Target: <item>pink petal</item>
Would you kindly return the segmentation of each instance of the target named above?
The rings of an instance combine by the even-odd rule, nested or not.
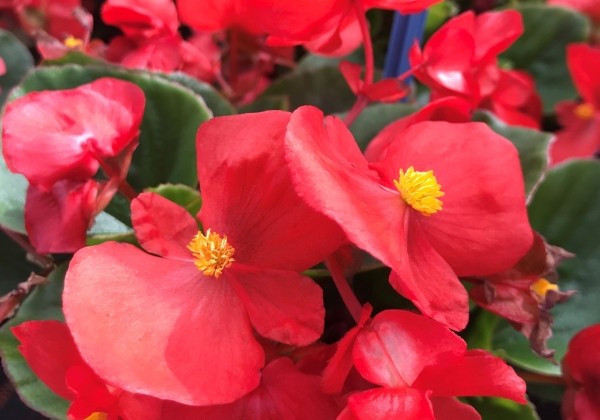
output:
[[[526,389],[526,384],[503,360],[482,350],[473,350],[465,353],[465,355],[448,354],[438,360],[436,364],[425,367],[414,383],[412,387],[431,390],[433,395],[440,396],[495,396],[510,399],[522,404],[526,403],[525,395]]]
[[[600,148],[600,112],[588,119],[580,117],[574,112],[578,104],[569,101],[558,104],[556,109],[559,120],[564,127],[556,133],[556,140],[551,146],[550,152],[552,164],[555,165],[569,159],[578,158],[591,158]]]
[[[278,111],[270,111],[258,114],[247,114],[216,118],[201,125],[197,138],[198,169],[203,205],[200,215],[203,226],[227,238],[234,248],[236,261],[253,266],[301,271],[321,261],[341,245],[343,235],[337,225],[327,218],[308,207],[292,188],[292,182],[283,157],[283,144],[285,129],[290,117],[289,113]]]
[[[186,247],[199,231],[197,221],[183,208],[169,200],[155,193],[147,192],[139,195],[131,204],[131,218],[137,239],[146,251],[167,258],[175,259],[192,260],[192,254]]]
[[[250,321],[259,334],[276,341],[297,346],[307,345],[317,340],[323,333],[325,310],[323,305],[322,290],[312,279],[290,271],[259,269],[235,263],[230,270],[224,273],[247,311]]]
[[[470,405],[459,401],[458,399],[450,397],[429,397],[432,404],[435,417],[436,420],[481,420],[481,417],[477,411]]]
[[[581,44],[572,44],[567,47],[567,63],[574,83],[579,93],[585,101],[593,105],[596,110],[600,109],[600,75],[594,70],[600,66],[600,48],[594,47],[583,43]]]
[[[98,192],[98,185],[96,181],[92,180],[84,182],[66,180],[55,183],[50,190],[46,192],[32,185],[28,187],[25,206],[25,226],[30,240],[37,252],[42,254],[53,253],[72,253],[85,246],[86,233],[91,224],[96,211],[96,200]]]
[[[263,351],[253,337],[253,332],[244,309],[228,282],[202,275],[191,262],[175,261],[152,256],[131,245],[110,242],[97,246],[85,248],[76,253],[67,272],[63,297],[65,317],[82,356],[98,374],[112,384],[125,390],[194,405],[218,404],[233,401],[255,388],[258,384],[264,360]]]
[[[371,420],[408,419],[431,420],[435,420],[432,407],[427,395],[427,393],[409,388],[378,388],[357,393],[350,396],[348,400],[348,408],[353,416],[343,417],[345,419]]]
[[[55,393],[68,400],[74,400],[75,394],[67,387],[65,379],[67,371],[70,367],[84,363],[76,347],[67,325],[61,322],[50,321],[29,321],[11,328],[12,332],[20,342],[19,350],[35,374]]]
[[[398,171],[412,166],[418,171],[432,170],[445,195],[441,198],[443,209],[428,217],[412,211],[411,216],[418,220],[431,245],[449,264],[459,276],[487,275],[503,271],[513,266],[531,247],[533,240],[525,205],[525,191],[518,154],[512,143],[492,131],[486,125],[479,123],[453,124],[442,122],[423,122],[412,126],[402,132],[388,150],[385,160],[378,165],[383,178],[390,182],[398,177]]]
[[[411,386],[422,370],[427,366],[435,362],[438,357],[444,353],[461,354],[466,350],[466,343],[442,324],[419,315],[405,311],[397,310],[387,310],[375,316],[369,328],[363,330],[357,337],[353,352],[354,365],[364,378],[373,383],[389,387]]]

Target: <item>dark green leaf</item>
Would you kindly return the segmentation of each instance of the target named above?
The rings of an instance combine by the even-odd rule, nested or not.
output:
[[[474,120],[483,122],[487,124],[497,133],[507,138],[514,144],[518,151],[524,178],[527,195],[529,198],[543,178],[548,166],[548,151],[550,143],[553,137],[552,134],[526,128],[510,126],[504,123],[489,113],[485,112],[479,112],[474,116]]]
[[[202,97],[208,107],[212,112],[214,116],[222,116],[235,114],[236,111],[232,104],[226,99],[216,90],[211,85],[193,78],[183,73],[172,73],[168,74],[162,74],[162,76],[173,82],[177,83],[189,89],[199,96]]]
[[[24,78],[26,74],[33,66],[33,59],[27,48],[13,35],[9,32],[0,29],[0,58],[4,61],[6,68],[6,73],[0,77],[0,109],[9,95],[11,89],[17,85]]]
[[[90,66],[69,65],[60,67],[51,66],[37,69],[31,73],[15,91],[12,97],[17,97],[32,91],[72,88],[102,77],[112,77],[132,81],[142,88],[146,96],[146,108],[141,128],[140,145],[134,153],[128,180],[136,188],[141,189],[167,182],[180,183],[192,186],[197,184],[196,170],[195,143],[196,132],[200,123],[210,118],[210,112],[204,103],[191,91],[160,76],[149,72]]]
[[[350,90],[339,70],[335,67],[326,66],[311,70],[294,72],[275,81],[259,97],[256,102],[270,104],[270,102],[263,99],[273,96],[286,97],[289,102],[289,109],[293,110],[303,105],[312,105],[318,107],[327,114],[345,111],[351,107],[355,99],[354,95]],[[257,109],[253,111],[265,110],[269,108]]]
[[[69,403],[54,393],[33,373],[17,348],[19,342],[10,331],[10,327],[17,325],[30,320],[64,320],[61,308],[61,300],[64,276],[67,265],[65,264],[54,270],[47,284],[37,286],[23,304],[14,318],[0,328],[0,351],[6,373],[10,378],[22,400],[36,410],[50,417],[57,418],[65,418]]]
[[[600,161],[572,161],[550,170],[535,194],[529,208],[529,215],[533,228],[541,233],[551,244],[556,245],[576,254],[575,258],[563,262],[559,268],[559,285],[562,290],[576,290],[577,292],[568,302],[558,305],[552,310],[555,320],[553,329],[554,335],[549,341],[549,347],[557,350],[555,358],[560,362],[573,335],[582,329],[600,321],[600,293],[598,273],[600,273],[600,230]],[[530,370],[549,375],[560,375],[560,367],[542,359],[530,352],[527,340],[505,323],[500,323],[494,341],[494,348],[503,350],[508,360],[517,365]]]
[[[25,233],[24,220],[24,206],[26,193],[28,185],[27,181],[23,176],[9,172],[3,156],[0,152],[0,224],[16,232]]]
[[[504,420],[508,419],[515,420],[539,420],[539,416],[537,414],[534,406],[530,403],[523,405],[506,399],[486,397],[472,397],[467,399],[468,403],[472,405],[479,413],[482,417],[482,420]]]
[[[22,249],[2,231],[0,229],[0,296],[4,295],[17,287],[18,283],[26,281],[30,273],[37,268],[26,260],[26,252]]]
[[[502,57],[510,61],[515,68],[526,70],[535,78],[536,86],[542,98],[545,113],[552,113],[556,103],[562,100],[576,97],[577,93],[572,83],[566,64],[566,46],[571,43],[584,42],[589,35],[590,27],[588,20],[582,15],[570,9],[540,5],[527,5],[516,8],[522,14],[525,28],[525,32]]]

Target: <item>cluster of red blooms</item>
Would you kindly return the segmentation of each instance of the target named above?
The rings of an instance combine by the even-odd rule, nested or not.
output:
[[[497,57],[523,32],[519,13],[512,11],[474,15],[467,12],[447,22],[422,49],[415,45],[410,56],[415,76],[432,90],[432,102],[421,110],[384,128],[362,153],[344,122],[313,107],[215,118],[201,125],[196,137],[197,167],[203,207],[197,216],[154,192],[135,193],[125,180],[138,139],[145,103],[143,91],[131,82],[106,78],[70,90],[34,92],[9,103],[2,120],[2,146],[7,166],[29,180],[24,219],[30,240],[39,253],[75,253],[65,278],[63,308],[66,322],[31,321],[12,328],[33,371],[57,394],[72,402],[67,416],[72,420],[167,419],[480,419],[479,413],[456,397],[497,396],[525,404],[525,382],[501,359],[482,350],[471,350],[455,332],[467,327],[470,296],[481,306],[510,320],[529,338],[534,349],[548,358],[549,308],[568,297],[552,282],[556,266],[567,254],[533,232],[527,216],[525,191],[518,154],[513,144],[481,123],[469,122],[474,108],[488,109],[509,123],[537,128],[542,110],[531,78],[520,71],[500,69]],[[303,45],[309,50],[332,55],[349,52],[363,40],[366,9],[381,8],[411,13],[423,10],[438,0],[313,0],[301,4],[272,0],[178,1],[180,20],[200,31],[185,41],[178,32],[179,20],[174,4],[162,1],[108,0],[102,10],[102,20],[123,30],[100,55],[127,66],[188,73],[204,81],[219,77],[221,52],[208,32],[230,30],[264,38],[260,47]],[[580,156],[592,155],[598,147],[600,80],[583,62],[600,62],[600,51],[586,45],[569,48],[569,65],[584,102],[562,104],[559,115],[565,127],[554,149],[557,161],[566,158],[561,144],[581,142]],[[362,249],[391,269],[389,284],[421,311],[385,310],[372,317],[370,305],[360,306],[343,276],[350,268],[343,251],[350,245]],[[597,399],[598,360],[580,357],[588,343],[600,341],[597,327],[576,336],[563,363],[571,384],[565,413],[591,413],[600,418]],[[326,317],[321,288],[303,272],[324,261],[357,324],[335,344],[320,343]],[[86,231],[119,189],[131,198],[131,220],[139,246],[113,241],[85,248]],[[93,51],[89,24],[82,35],[58,24],[59,2],[22,2],[11,4],[19,17],[40,6],[48,14],[44,30],[64,47]],[[360,81],[360,68],[344,66],[344,72],[357,94],[372,100],[395,100],[405,92],[394,80],[387,94],[369,78]],[[474,284],[468,293],[459,278]],[[70,15],[80,25],[85,14]]]

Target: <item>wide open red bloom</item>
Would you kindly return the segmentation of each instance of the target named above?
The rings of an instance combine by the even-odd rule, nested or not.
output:
[[[292,114],[286,137],[286,158],[290,167],[295,188],[310,205],[337,221],[351,241],[392,268],[391,283],[398,292],[411,300],[422,312],[455,329],[463,329],[468,319],[468,295],[456,277],[497,273],[510,267],[531,247],[532,236],[525,207],[524,188],[517,151],[511,143],[480,123],[454,124],[439,122],[422,122],[400,131],[381,162],[369,164],[358,148],[351,134],[340,120],[334,117],[326,117],[315,107],[302,107]]]
[[[378,314],[371,322],[364,322],[347,333],[324,374],[324,383],[329,384],[333,377],[335,383],[344,379],[349,370],[347,365],[354,366],[365,379],[381,387],[355,393],[349,396],[347,407],[337,419],[379,419],[400,418],[409,420],[434,419],[480,419],[473,408],[456,400],[457,396],[497,396],[510,399],[525,404],[525,384],[504,361],[483,351],[477,350],[468,351],[464,341],[444,326],[433,320],[406,311],[388,310]],[[335,372],[342,367],[342,372]]]
[[[149,404],[153,400],[143,396],[137,396],[123,391],[106,384],[102,379],[95,374],[81,357],[77,349],[67,326],[63,323],[56,321],[28,321],[10,329],[21,343],[19,350],[35,374],[54,392],[66,400],[72,401],[67,414],[69,420],[84,420],[94,413],[107,415],[107,420],[116,420],[121,417],[130,419],[139,418],[150,418],[154,415],[155,407]]]
[[[324,313],[321,289],[308,278],[297,273],[322,260],[340,245],[344,235],[334,223],[308,207],[294,192],[283,158],[283,138],[290,113],[274,111],[213,119],[200,127],[197,139],[198,169],[203,201],[200,217],[206,234],[199,233],[196,220],[183,209],[158,195],[143,193],[132,204],[132,219],[139,242],[151,255],[131,245],[112,243],[86,248],[76,253],[67,273],[63,298],[66,318],[83,357],[101,375],[124,389],[193,405],[228,404],[258,386],[264,359],[263,350],[254,337],[254,331],[272,340],[295,345],[307,345],[322,334]],[[113,342],[109,348],[102,343]]]
[[[600,351],[600,323],[581,330],[570,342],[562,363],[563,374],[567,382],[567,389],[563,398],[562,407],[563,416],[565,420],[600,420]]]
[[[551,157],[554,165],[567,159],[574,158],[590,157],[600,150],[600,75],[594,69],[600,66],[600,48],[595,48],[585,44],[572,44],[567,47],[567,63],[574,83],[582,99],[580,102],[572,101],[565,101],[558,104],[556,110],[559,121],[564,128],[557,133],[556,139],[551,148]]]

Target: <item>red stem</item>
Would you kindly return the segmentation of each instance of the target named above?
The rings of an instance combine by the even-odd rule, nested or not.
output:
[[[23,249],[24,249],[30,258],[32,262],[41,267],[45,271],[43,272],[50,271],[54,266],[54,262],[52,258],[46,255],[39,254],[35,249],[26,236],[6,228],[0,225],[0,229],[11,239]]]
[[[122,179],[119,184],[119,191],[127,198],[129,202],[133,201],[138,195],[137,191],[128,183],[126,179]],[[98,160],[103,171],[108,178],[120,177],[120,174],[115,171],[111,165],[107,163],[104,159],[97,157]]]
[[[366,16],[366,11],[362,2],[362,0],[354,0],[354,6],[357,13],[359,24],[363,39],[365,58],[365,79],[364,81],[366,86],[373,84],[374,78],[374,60],[373,47]]]
[[[341,267],[335,258],[336,257],[329,257],[325,262],[328,268],[337,289],[345,305],[357,324],[359,323],[362,311],[362,306],[355,295],[346,278]]]
[[[359,93],[354,104],[346,116],[343,121],[346,126],[349,128],[356,119],[362,112],[371,101],[365,96]]]

